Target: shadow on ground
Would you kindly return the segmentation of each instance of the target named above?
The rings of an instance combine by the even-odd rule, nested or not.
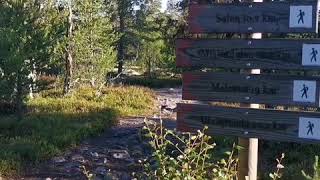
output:
[[[96,179],[116,179],[127,180],[131,179],[143,171],[143,165],[141,162],[145,159],[151,156],[152,152],[147,141],[141,133],[145,118],[141,117],[136,117],[134,118],[128,118],[120,119],[118,125],[106,131],[98,137],[88,139],[79,146],[63,154],[43,163],[37,167],[35,167],[25,174],[23,178],[28,180],[47,179],[87,179],[85,175],[93,174]],[[170,129],[175,128],[175,121],[171,119],[163,119],[164,125],[165,127]],[[156,122],[160,122],[160,118],[149,118],[147,119]]]

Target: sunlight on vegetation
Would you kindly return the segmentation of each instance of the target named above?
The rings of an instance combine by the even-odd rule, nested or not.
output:
[[[16,173],[24,167],[61,153],[66,149],[76,145],[86,137],[96,135],[115,124],[117,117],[124,116],[137,116],[153,112],[154,96],[151,90],[138,87],[111,87],[109,88],[103,88],[99,94],[97,90],[90,88],[83,88],[76,90],[68,96],[64,97],[61,91],[52,90],[41,92],[39,96],[26,102],[28,110],[23,120],[19,121],[13,116],[1,116],[0,127],[0,174],[9,174]]]
[[[161,11],[161,5],[165,0],[0,0],[0,176],[16,178],[38,164],[55,156],[62,155],[65,151],[78,145],[86,138],[99,135],[118,123],[118,119],[131,116],[138,117],[154,116],[160,102],[163,110],[173,118],[178,108],[174,107],[181,95],[171,88],[182,86],[182,73],[188,71],[206,73],[222,72],[227,73],[245,73],[247,68],[261,68],[265,77],[279,76],[279,97],[268,94],[268,98],[260,98],[261,92],[277,83],[268,83],[272,78],[262,78],[262,90],[257,86],[257,92],[241,92],[239,100],[229,100],[237,96],[236,91],[228,90],[230,94],[220,99],[228,102],[211,102],[211,105],[240,108],[240,101],[252,104],[255,99],[276,99],[279,103],[285,94],[282,87],[292,88],[283,77],[294,75],[304,77],[319,78],[317,56],[318,50],[311,48],[311,63],[308,67],[300,70],[300,57],[304,66],[305,45],[311,46],[319,38],[314,29],[308,33],[308,28],[297,28],[295,33],[279,32],[291,23],[282,24],[286,18],[293,19],[285,12],[268,17],[263,14],[263,20],[270,19],[266,27],[258,25],[266,29],[274,27],[272,31],[261,32],[270,44],[247,42],[250,33],[257,30],[254,26],[244,26],[239,23],[234,23],[234,28],[223,33],[224,27],[212,26],[211,22],[204,26],[220,29],[218,34],[214,29],[207,32],[192,32],[191,24],[197,25],[198,31],[205,20],[194,23],[187,21],[199,19],[187,17],[192,14],[199,16],[206,13],[191,13],[188,5],[200,3],[205,8],[207,3],[218,2],[236,2],[232,0],[167,0],[167,9]],[[145,169],[141,176],[151,179],[229,179],[236,179],[238,158],[237,154],[236,137],[211,137],[205,134],[206,128],[194,134],[183,134],[176,131],[163,128],[162,124],[152,124],[148,122],[144,131],[153,153],[152,158],[143,161]],[[306,180],[315,180],[320,178],[319,156],[320,145],[261,140],[259,142],[259,179]],[[208,92],[208,98],[217,93],[209,91],[212,78],[200,90],[201,79],[183,78],[196,83],[192,89],[201,93]],[[311,110],[311,107],[287,107],[261,101],[267,110],[281,109],[290,111]],[[168,88],[170,95],[163,98],[161,92],[158,101],[155,92],[149,88]],[[282,132],[296,138],[297,131],[291,121],[287,130]],[[232,19],[229,11],[217,10],[226,23]],[[275,0],[266,4],[292,2],[289,0]],[[242,39],[245,46],[241,47],[241,43],[226,43],[232,39],[236,42]],[[307,97],[308,88],[304,84],[302,97]],[[175,41],[180,38],[189,39],[180,45]],[[298,24],[306,14],[300,10]],[[89,168],[84,170],[84,174],[93,179],[89,172]],[[194,67],[177,68],[178,63],[185,65]],[[248,13],[254,12],[255,6],[250,5]],[[249,25],[250,16],[241,12],[240,16],[247,16]],[[301,102],[311,106],[311,100]],[[311,111],[319,111],[319,107],[315,106]],[[280,15],[279,22],[271,23]],[[239,113],[239,117],[244,118],[252,116],[244,116]],[[310,67],[315,72],[306,72]],[[248,79],[254,79],[246,75],[246,85]],[[289,96],[284,104],[291,101]],[[279,121],[270,117],[269,121]],[[287,43],[281,45],[284,38]],[[241,32],[233,31],[244,28]],[[201,61],[209,63],[201,65]],[[208,17],[213,11],[208,11]],[[220,88],[224,91],[230,88]],[[303,2],[304,6],[310,2]],[[188,92],[184,91],[184,98]],[[257,122],[264,118],[257,118]]]
[[[146,121],[145,131],[146,129],[146,137],[150,139],[150,144],[153,149],[153,159],[141,163],[145,164],[145,171],[142,176],[150,179],[169,180],[173,179],[182,180],[184,179],[195,180],[216,179],[229,180],[236,178],[237,172],[237,166],[238,160],[235,155],[235,150],[238,148],[234,144],[232,151],[225,151],[223,157],[219,157],[215,151],[215,144],[210,136],[205,135],[205,130],[209,127],[205,127],[203,131],[198,130],[197,134],[193,134],[187,133],[183,134],[164,128],[161,120],[160,125],[149,123],[151,122]],[[151,160],[156,162],[152,165],[150,164]]]

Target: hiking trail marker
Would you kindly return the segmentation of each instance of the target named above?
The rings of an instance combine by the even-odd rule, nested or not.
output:
[[[290,40],[286,39],[280,40],[270,39],[264,40],[248,39],[250,40],[238,39],[225,40],[217,39],[178,39],[176,42],[177,67],[213,67],[236,68],[251,68],[274,69],[300,70],[319,69],[320,67],[320,40]]]
[[[302,1],[300,2],[274,2],[252,3],[224,3],[209,5],[205,5],[191,4],[189,9],[189,31],[192,33],[213,33],[211,32],[220,33],[230,32],[239,33],[252,33],[256,32],[263,33],[284,33],[295,32],[299,33],[306,32],[318,33],[318,28],[317,1]]]
[[[185,72],[183,76],[183,100],[192,100],[205,102],[202,104],[197,103],[189,104],[178,104],[177,119],[177,129],[183,131],[195,132],[205,126],[210,128],[206,131],[210,135],[227,135],[248,138],[257,138],[269,140],[314,143],[320,143],[320,112],[287,111],[272,109],[257,109],[240,107],[238,103],[255,103],[271,105],[275,107],[280,105],[299,106],[316,108],[320,107],[320,77],[269,75],[258,75],[208,72]],[[177,39],[176,44],[176,50],[177,66],[184,68],[222,68],[251,69],[282,70],[297,70],[301,71],[320,70],[320,40],[302,39],[298,40],[280,39],[257,40],[253,39],[192,39]],[[285,33],[318,33],[318,0],[311,1],[287,2],[237,3],[215,3],[207,5],[201,5],[191,1],[189,9],[188,29],[190,33],[200,34],[205,33]],[[249,175],[252,180],[256,179],[257,145],[257,139],[250,139],[250,151],[248,159]],[[224,104],[232,107],[220,106]],[[213,101],[217,105],[212,105]]]

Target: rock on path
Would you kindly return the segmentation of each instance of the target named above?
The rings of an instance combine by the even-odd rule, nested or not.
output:
[[[144,117],[135,117],[133,118],[126,118],[120,119],[118,125],[108,130],[98,137],[96,137],[86,140],[77,147],[67,152],[60,156],[55,157],[48,161],[43,163],[37,167],[30,168],[21,179],[32,180],[49,180],[72,179],[87,179],[88,176],[92,176],[92,179],[98,180],[103,179],[114,180],[112,179],[127,180],[134,179],[137,172],[143,172],[143,164],[140,162],[151,156],[151,150],[148,144],[141,135],[141,130],[144,125]],[[181,102],[181,88],[162,89],[156,90],[158,97],[158,104],[161,108],[164,125],[168,128],[175,128],[175,115],[176,103]],[[151,118],[147,118],[153,121],[159,122],[158,114]]]

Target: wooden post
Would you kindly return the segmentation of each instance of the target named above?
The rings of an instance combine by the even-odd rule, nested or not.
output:
[[[256,138],[251,138],[247,139],[243,138],[239,138],[239,145],[243,147],[244,149],[239,152],[239,167],[238,171],[239,175],[239,180],[257,180],[257,176],[258,158],[258,139]],[[252,36],[253,39],[261,39],[262,37],[262,33],[253,33]],[[260,69],[252,69],[250,74],[261,74]],[[254,108],[259,109],[260,105],[258,104],[250,104],[250,108]],[[253,0],[253,2],[263,2],[263,0]]]

